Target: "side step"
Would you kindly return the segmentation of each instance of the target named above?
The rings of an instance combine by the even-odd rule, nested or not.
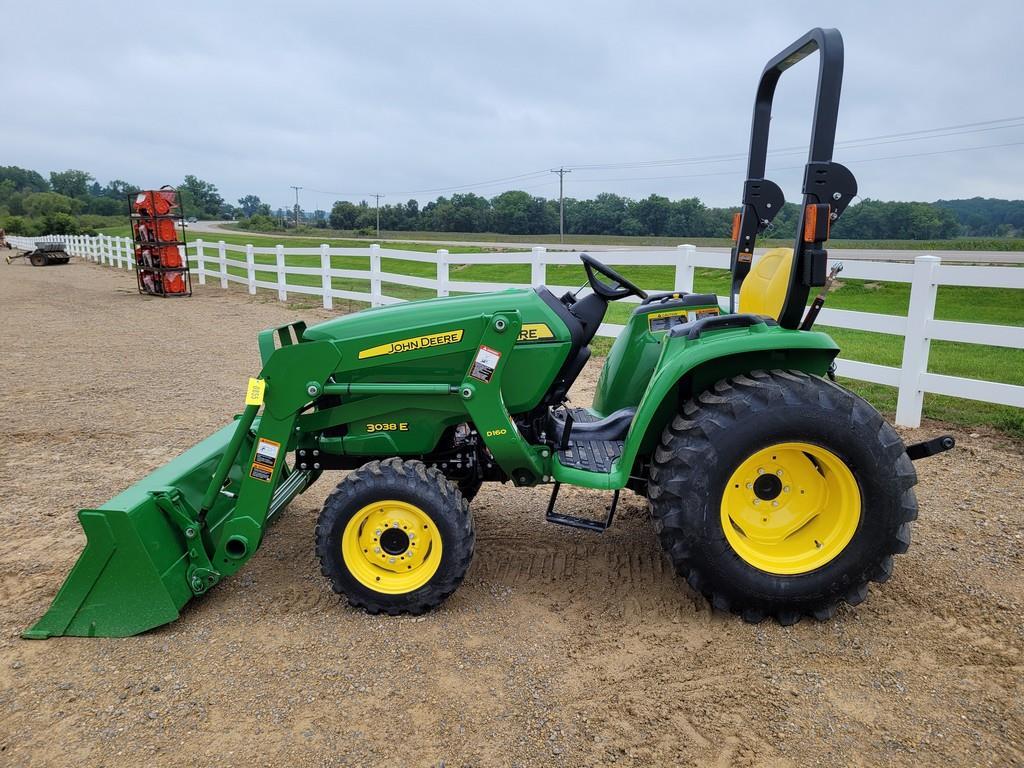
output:
[[[564,526],[601,533],[611,526],[619,497],[619,490],[615,490],[605,521],[578,517],[554,512],[554,507],[561,483],[555,481],[545,517],[547,522]]]

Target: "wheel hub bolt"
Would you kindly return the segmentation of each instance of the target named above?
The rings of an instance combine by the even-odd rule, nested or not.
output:
[[[783,475],[783,471],[780,469],[776,471],[776,475],[781,477]]]
[[[779,505],[780,504],[776,501],[773,501],[772,504],[773,507],[778,507]]]
[[[783,490],[785,491],[783,492],[789,493],[790,491],[790,486],[784,486]]]
[[[760,475],[764,474],[765,472],[766,471],[762,468],[758,468],[757,470],[757,474]]]

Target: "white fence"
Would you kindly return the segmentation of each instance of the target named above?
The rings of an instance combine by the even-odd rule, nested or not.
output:
[[[1024,267],[943,265],[938,257],[923,254],[910,263],[846,261],[843,278],[911,284],[907,317],[825,308],[819,318],[820,325],[897,335],[905,338],[900,368],[844,359],[837,360],[839,375],[898,388],[896,424],[914,427],[920,424],[924,393],[934,393],[1024,408],[1024,386],[930,373],[928,367],[930,341],[940,340],[1024,350],[1024,327],[937,320],[933,317],[939,285],[1024,289]],[[378,306],[404,301],[384,293],[383,284],[413,286],[446,296],[451,292],[466,293],[500,290],[525,284],[462,281],[450,279],[450,265],[531,265],[531,286],[545,284],[548,265],[579,264],[575,253],[546,251],[543,247],[515,253],[479,253],[451,255],[443,248],[432,254],[385,249],[373,244],[368,248],[340,248],[322,245],[317,248],[253,247],[194,241],[187,257],[199,284],[206,284],[208,277],[218,281],[223,289],[231,282],[245,284],[252,295],[260,288],[274,290],[283,302],[290,292],[321,296],[324,308],[331,309],[335,298],[347,298]],[[658,251],[603,251],[601,259],[612,266],[668,266],[674,268],[673,291],[692,291],[695,267],[728,269],[728,254],[700,252],[693,245]],[[46,239],[63,242],[69,253],[123,269],[134,269],[131,239],[101,235],[95,236],[51,236]],[[399,274],[385,270],[385,259],[434,264],[435,277]],[[330,260],[336,256],[357,256],[369,259],[369,270],[335,269]],[[333,288],[333,278],[369,281],[369,292]],[[289,256],[319,257],[319,266],[296,266],[286,263]],[[287,282],[287,275],[317,276],[319,285],[299,285]],[[623,325],[604,323],[598,335],[616,337],[623,329]],[[16,248],[33,249],[32,238],[7,237]],[[273,264],[256,262],[256,255],[274,256]],[[568,289],[564,286],[549,286],[558,292]],[[240,275],[229,272],[229,267],[244,272]]]

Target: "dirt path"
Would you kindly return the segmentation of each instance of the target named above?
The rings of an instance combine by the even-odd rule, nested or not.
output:
[[[921,516],[910,553],[899,558],[894,576],[857,609],[843,608],[831,622],[752,626],[710,611],[664,564],[640,498],[628,496],[616,526],[602,537],[543,524],[544,492],[485,487],[474,506],[479,540],[474,565],[463,586],[440,611],[420,618],[370,618],[339,603],[320,576],[313,552],[313,526],[319,506],[338,477],[327,477],[290,507],[248,567],[187,609],[181,621],[138,638],[21,641],[17,634],[45,610],[85,542],[74,513],[108,498],[227,421],[239,407],[244,381],[257,368],[256,330],[300,317],[314,323],[328,313],[209,287],[187,301],[137,296],[131,274],[76,261],[65,267],[0,266],[0,425],[8,442],[0,466],[0,765],[71,765],[520,766],[667,765],[747,766],[1024,765],[1024,612],[1022,450],[994,436],[956,431],[958,451],[919,464]],[[591,373],[576,397],[583,404],[596,376]],[[943,425],[930,424],[919,435],[935,435]],[[153,341],[171,330],[179,341]]]

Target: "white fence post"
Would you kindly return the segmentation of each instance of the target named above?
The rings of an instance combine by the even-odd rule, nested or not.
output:
[[[382,305],[381,268],[380,244],[370,244],[370,289],[371,307],[377,307]]]
[[[694,268],[693,259],[696,249],[695,245],[687,244],[677,246],[677,258],[673,291],[679,293],[692,293],[694,289]]]
[[[287,301],[286,275],[285,268],[285,260],[284,247],[282,244],[278,244],[275,249],[276,257],[277,276],[278,286],[278,297],[280,301]]]
[[[437,249],[436,277],[437,283],[437,297],[449,296],[449,251],[446,249]]]
[[[321,243],[320,247],[323,297],[323,309],[333,309],[332,280],[331,270],[330,245]]]
[[[99,234],[95,239],[100,265],[107,265],[107,255],[105,251],[104,244],[103,235]]]
[[[180,257],[180,261],[183,266],[187,267],[189,266],[188,259],[187,249],[186,245],[178,245],[177,248]]]
[[[112,237],[111,241],[112,245],[112,250],[117,268],[123,268],[123,256],[120,236],[116,237]]]
[[[228,288],[226,256],[226,246],[225,241],[221,240],[218,243],[218,252],[220,279],[220,284],[222,289]]]
[[[206,281],[205,263],[204,242],[201,238],[195,241],[196,253],[196,259],[197,265],[196,269],[200,286],[201,285],[205,285]]]
[[[921,375],[927,371],[930,347],[930,339],[927,334],[927,324],[933,319],[937,293],[936,270],[940,263],[940,258],[930,255],[915,257],[908,310],[896,411],[896,425],[914,427],[920,426],[924,395],[920,382]]]
[[[254,262],[254,246],[251,244],[246,244],[246,272],[248,287],[248,291],[251,295],[256,293]]]
[[[538,246],[532,248],[531,265],[531,286],[536,287],[546,284],[546,264],[545,260],[546,248]]]

